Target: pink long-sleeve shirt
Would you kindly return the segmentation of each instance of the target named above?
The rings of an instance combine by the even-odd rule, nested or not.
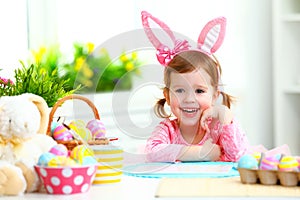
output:
[[[147,156],[148,161],[155,162],[172,162],[176,161],[181,150],[185,146],[192,145],[185,141],[180,132],[177,119],[166,119],[157,126],[150,137],[147,141],[145,149]],[[239,125],[235,119],[231,124],[222,126],[219,121],[213,125],[210,120],[208,123],[209,130],[208,130],[203,138],[197,145],[203,145],[207,140],[211,138],[212,142],[220,146],[221,150],[221,154],[220,161],[225,161],[236,162],[240,157],[246,153],[249,147],[248,141],[244,132]]]

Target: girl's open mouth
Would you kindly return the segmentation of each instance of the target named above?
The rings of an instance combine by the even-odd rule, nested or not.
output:
[[[182,111],[190,114],[195,113],[200,109],[196,108],[181,108]]]

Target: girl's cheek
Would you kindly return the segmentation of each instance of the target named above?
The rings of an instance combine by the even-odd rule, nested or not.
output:
[[[170,105],[171,107],[175,107],[179,106],[180,102],[179,104],[180,100],[179,99],[173,96],[174,97],[170,97]]]
[[[179,95],[173,95],[175,94],[171,95],[170,96],[170,101],[176,104],[178,104],[178,103],[183,101],[183,97]]]
[[[206,99],[203,99],[198,102],[200,102],[200,106],[202,110],[205,110],[211,107],[212,105],[211,106],[211,101],[210,101]]]
[[[211,106],[206,104],[204,105],[200,105],[201,109],[201,110],[205,110],[211,107]]]

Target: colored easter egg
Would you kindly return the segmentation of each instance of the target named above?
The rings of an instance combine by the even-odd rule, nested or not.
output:
[[[106,129],[104,125],[101,120],[96,119],[94,119],[88,122],[86,127],[91,131],[93,138],[101,138],[105,137],[106,133]]]
[[[53,158],[55,157],[55,155],[49,152],[44,152],[46,153],[41,154],[38,160],[38,165],[44,166],[48,166],[48,162]]]
[[[97,165],[98,163],[96,159],[92,156],[85,156],[82,161],[82,165]]]
[[[61,124],[55,121],[54,120],[51,124],[51,133],[53,134],[54,131],[56,127],[60,125]]]
[[[292,156],[284,156],[280,161],[279,165],[277,166],[279,166],[279,170],[282,171],[298,171],[298,166],[299,164],[296,158]]]
[[[73,159],[69,157],[65,156],[56,156],[52,158],[51,158],[48,163],[48,166],[51,167],[60,167],[67,166],[71,167],[75,166],[79,166],[79,164]]]
[[[251,155],[255,158],[256,158],[256,159],[259,163],[261,158],[262,153],[260,152],[255,152]]]
[[[238,164],[238,168],[256,169],[258,169],[258,162],[256,158],[251,155],[247,154],[245,155],[244,155],[239,159]]]
[[[70,157],[76,160],[77,162],[82,163],[84,158],[84,157],[89,156],[93,156],[93,151],[86,147],[87,146],[81,145],[77,145],[77,146],[73,148],[70,154]]]
[[[73,135],[72,134],[66,127],[62,125],[58,125],[55,129],[52,135],[55,140],[58,140],[69,141],[73,139]]]
[[[266,157],[262,159],[260,165],[260,169],[265,170],[278,170],[279,160],[277,156],[268,156],[270,157]]]
[[[65,166],[66,161],[68,157],[66,156],[57,156],[53,157],[53,158],[49,160],[48,165],[50,167],[56,167]]]
[[[67,125],[72,129],[74,130],[76,127],[85,127],[85,122],[82,120],[78,119],[76,120],[75,120],[69,123],[71,124]]]
[[[54,146],[48,151],[51,153],[58,156],[68,156],[68,150],[66,146],[62,144],[58,144]]]
[[[90,130],[85,127],[79,127],[81,128],[77,128],[76,132],[84,141],[88,141],[92,139],[92,134]]]
[[[92,139],[92,134],[90,130],[85,127],[85,124],[81,123],[84,121],[80,120],[75,121],[71,122],[69,126],[71,130],[73,130],[78,136],[79,134],[80,139],[85,140],[83,141],[88,141]]]
[[[74,167],[72,166],[77,166],[81,165],[78,163],[73,159],[69,157],[68,156],[63,164],[65,164],[62,166],[67,166]]]
[[[300,156],[296,156],[296,160],[298,161],[298,170],[300,173]]]

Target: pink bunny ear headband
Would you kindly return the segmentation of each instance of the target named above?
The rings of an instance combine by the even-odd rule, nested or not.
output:
[[[183,51],[191,50],[191,46],[189,44],[187,40],[181,40],[175,38],[174,34],[166,24],[146,11],[142,11],[141,16],[142,14],[142,21],[145,32],[148,38],[153,45],[157,51],[156,55],[158,60],[162,65],[167,66],[170,61],[172,60],[175,55]],[[222,43],[224,38],[226,26],[226,19],[223,17],[219,17],[208,22],[204,27],[199,35],[196,48],[192,50],[197,50],[206,54],[212,57],[214,53],[218,50]],[[157,38],[154,34],[152,30],[149,25],[149,18],[159,25],[167,34],[170,38],[174,45],[173,49],[166,45]]]

